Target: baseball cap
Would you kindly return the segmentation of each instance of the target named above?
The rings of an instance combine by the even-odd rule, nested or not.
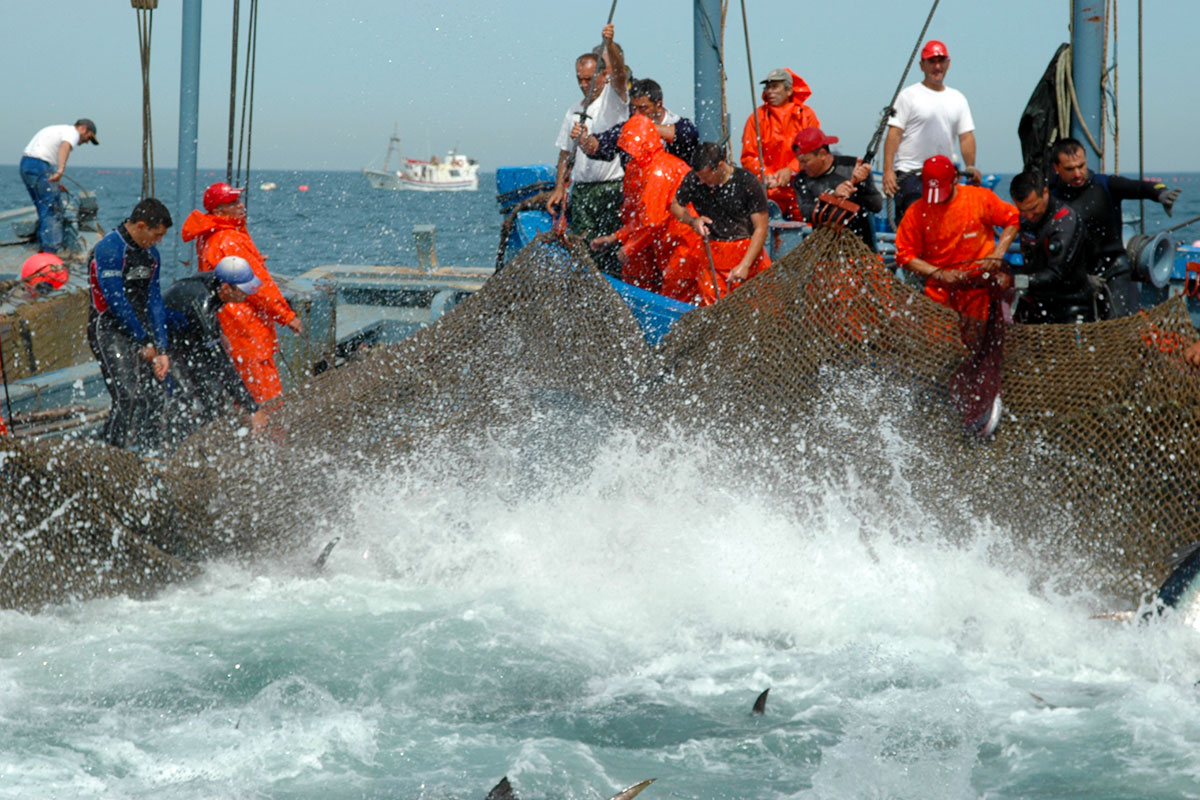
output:
[[[210,211],[217,206],[232,202],[236,202],[244,191],[244,189],[237,189],[224,182],[218,182],[209,186],[204,193],[203,198],[203,204],[206,210]]]
[[[808,127],[800,130],[795,137],[793,143],[793,148],[798,149],[801,154],[811,153],[823,146],[834,144],[839,141],[838,137],[826,136],[819,127]]]
[[[770,71],[765,79],[759,82],[764,84],[769,82],[780,81],[786,82],[790,86],[792,83],[792,77],[788,70],[783,68],[777,68]]]
[[[94,122],[87,118],[80,118],[73,124],[76,126],[84,126],[92,135],[91,143],[98,146],[99,142],[96,138],[96,127]]]
[[[247,260],[238,256],[226,256],[217,263],[214,270],[216,275],[221,282],[229,284],[249,295],[253,295],[261,285],[261,280],[256,276]]]
[[[938,40],[930,40],[925,45],[921,52],[921,59],[928,59],[938,57],[949,57],[947,48],[945,44]]]
[[[951,160],[943,155],[937,155],[925,160],[921,172],[923,197],[928,203],[939,204],[949,200],[957,177],[957,169]]]

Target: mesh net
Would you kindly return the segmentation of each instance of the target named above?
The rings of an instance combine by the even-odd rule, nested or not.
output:
[[[246,558],[287,553],[351,514],[346,476],[369,479],[453,442],[466,459],[494,432],[557,417],[616,419],[638,431],[699,430],[787,504],[796,476],[854,476],[858,496],[886,507],[901,495],[918,494],[949,531],[989,518],[1046,566],[1070,565],[1068,582],[1129,600],[1155,588],[1169,571],[1173,554],[1195,538],[1200,384],[1180,355],[1194,334],[1181,300],[1123,320],[1071,326],[1013,326],[1008,334],[1003,378],[1004,418],[992,441],[967,438],[948,397],[948,380],[965,355],[957,316],[896,279],[855,237],[822,229],[721,303],[685,315],[657,348],[649,347],[625,304],[595,270],[585,251],[539,239],[438,323],[396,345],[380,346],[341,369],[322,374],[271,410],[269,430],[251,436],[233,420],[221,420],[196,433],[166,461],[149,464],[96,443],[7,441],[0,447],[0,523],[5,533],[0,604],[21,607],[117,591],[141,593],[193,573],[199,560],[230,555]]]

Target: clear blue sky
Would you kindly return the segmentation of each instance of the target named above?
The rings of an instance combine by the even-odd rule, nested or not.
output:
[[[381,159],[394,123],[398,123],[407,156],[422,157],[457,146],[489,170],[503,164],[552,161],[556,154],[553,144],[564,109],[579,96],[572,71],[574,56],[598,43],[609,2],[479,0],[261,0],[253,164],[258,168],[355,169]],[[135,13],[126,0],[56,0],[47,3],[3,0],[0,69],[7,76],[0,146],[13,164],[37,128],[87,115],[96,121],[102,146],[73,154],[72,163],[91,166],[140,165],[141,90]],[[756,79],[775,66],[790,66],[815,88],[810,103],[850,153],[862,149],[890,96],[931,3],[927,0],[747,0]],[[1067,39],[1068,0],[943,0],[929,34],[946,41],[954,61],[947,82],[967,94],[976,120],[981,169],[1014,172],[1020,160],[1015,128],[1025,101],[1058,43]],[[1194,71],[1188,66],[1200,21],[1200,1],[1146,2],[1146,143],[1148,171],[1200,171],[1196,142],[1200,113]],[[622,0],[616,8],[615,28],[635,74],[660,80],[669,108],[691,116],[692,4],[689,0]],[[231,1],[204,2],[200,166],[224,166],[229,81]],[[163,0],[154,18],[152,85],[157,165],[176,164],[181,0]],[[1136,173],[1136,2],[1120,2],[1121,172]],[[725,41],[731,115],[738,132],[751,108],[739,3],[731,1]]]

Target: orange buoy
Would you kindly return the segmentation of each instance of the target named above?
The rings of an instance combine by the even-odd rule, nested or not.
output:
[[[26,259],[21,268],[21,280],[37,293],[59,289],[66,283],[69,276],[68,271],[59,257],[55,254],[42,252],[35,254]]]

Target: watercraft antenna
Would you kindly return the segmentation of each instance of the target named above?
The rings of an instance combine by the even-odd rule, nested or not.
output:
[[[759,178],[762,183],[766,183],[765,164],[761,132],[758,119],[757,107],[758,103],[755,92],[754,75],[751,57],[751,49],[748,28],[748,21],[745,0],[741,0],[741,4],[748,70],[748,74],[751,93],[751,104],[752,112],[751,116],[754,122],[759,161],[760,173]]]
[[[886,128],[888,121],[894,112],[894,104],[903,86],[940,1],[934,0],[932,6],[914,46],[907,63],[894,92],[887,106],[882,110],[880,121],[869,142],[863,162],[869,164],[873,161]]]

